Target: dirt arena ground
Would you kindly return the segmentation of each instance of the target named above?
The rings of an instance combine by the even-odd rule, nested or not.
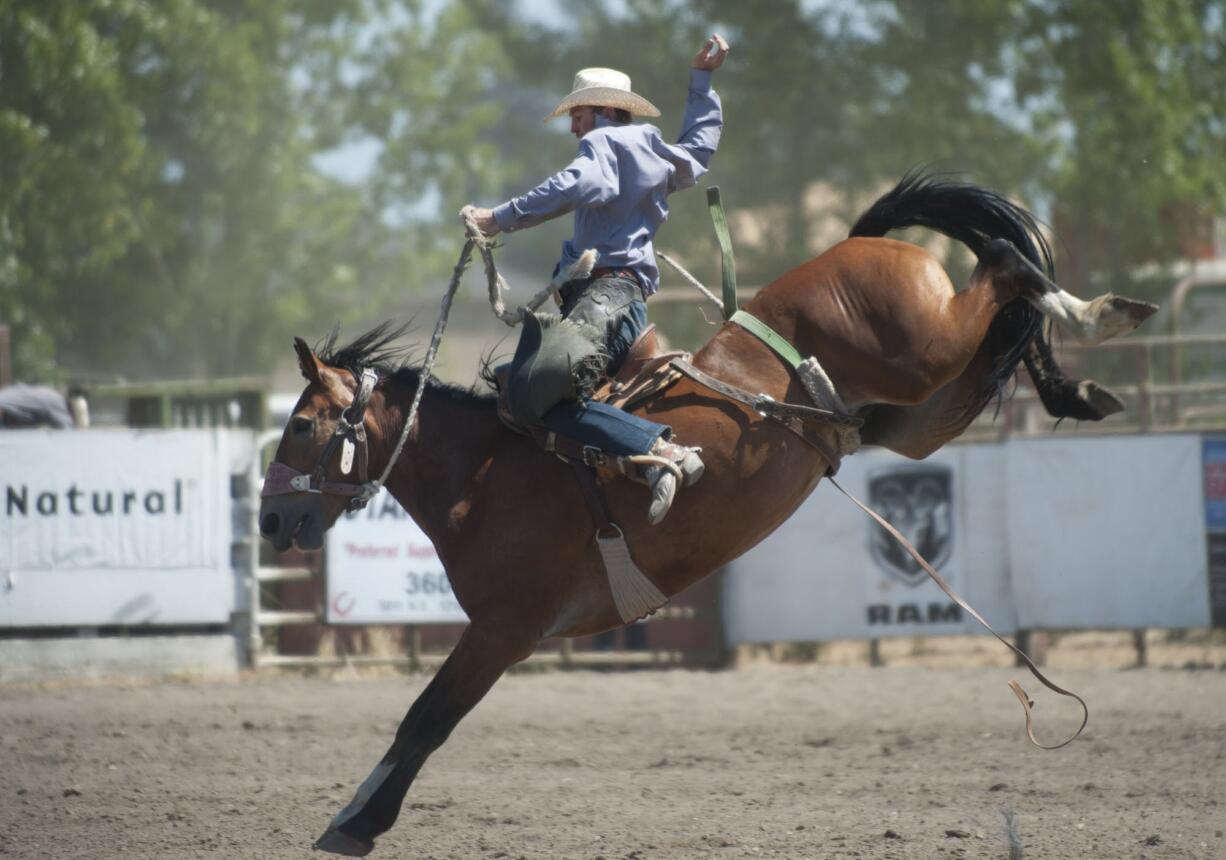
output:
[[[1010,669],[753,664],[735,671],[527,672],[507,676],[427,764],[396,827],[380,841],[373,857],[650,860],[720,858],[1226,858],[1226,671],[1216,669],[1061,669],[1054,679],[1086,696],[1092,720],[1083,738],[1059,753],[1034,749],[1025,741],[1021,711],[1006,685]],[[0,687],[0,858],[306,858],[310,844],[373,766],[425,676],[359,678],[342,673],[330,678],[265,677],[226,682],[28,685]],[[1040,734],[1052,739],[1075,724],[1074,705],[1039,694]]]

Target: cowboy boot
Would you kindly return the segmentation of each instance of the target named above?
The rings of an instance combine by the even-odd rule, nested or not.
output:
[[[705,467],[699,455],[700,448],[691,448],[658,438],[648,453],[667,462],[649,465],[644,469],[643,476],[651,490],[651,500],[648,513],[649,522],[653,525],[658,524],[667,515],[677,491],[679,478],[682,486],[692,486],[702,475]]]

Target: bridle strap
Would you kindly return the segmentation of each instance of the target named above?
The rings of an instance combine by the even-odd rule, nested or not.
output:
[[[378,380],[378,373],[370,367],[363,367],[357,378],[357,387],[351,405],[343,411],[334,430],[311,473],[307,475],[277,461],[270,463],[265,479],[264,496],[301,492],[345,496],[349,498],[348,510],[359,510],[376,494],[378,487],[368,480],[368,447],[364,421],[365,412]],[[326,472],[338,449],[341,450],[342,470],[346,475],[356,465],[356,483],[328,480]]]
[[[468,235],[442,301],[439,318],[419,376],[417,388],[397,442],[382,474],[376,480],[368,480],[366,440],[361,418],[378,378],[376,372],[366,366],[362,370],[361,379],[351,407],[353,419],[342,414],[341,422],[309,478],[280,463],[270,464],[263,495],[271,495],[286,492],[326,492],[349,496],[348,511],[360,510],[380,491],[398,460],[413,427],[420,402],[427,386],[454,297],[474,246],[480,249],[492,281],[497,276],[490,247],[472,218],[471,207],[467,207],[460,213]],[[339,437],[349,432],[345,428],[352,429],[356,440],[360,485],[327,481],[323,474]],[[273,474],[273,465],[294,473],[293,479],[277,481],[271,489],[269,479]],[[285,483],[286,489],[278,488]]]

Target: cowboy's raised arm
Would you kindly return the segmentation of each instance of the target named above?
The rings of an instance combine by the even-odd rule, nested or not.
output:
[[[722,129],[722,106],[718,95],[711,87],[711,76],[713,71],[721,66],[729,50],[727,42],[717,34],[713,34],[695,56],[691,64],[691,74],[686,107],[677,144],[670,145],[659,142],[657,153],[671,161],[676,169],[670,177],[668,189],[670,193],[693,186],[706,171],[719,142]]]
[[[718,34],[713,34],[695,56],[692,61],[688,97],[677,143],[704,169],[708,167],[711,158],[718,146],[722,128],[722,106],[719,96],[711,87],[712,72],[721,67],[730,49],[725,39]]]

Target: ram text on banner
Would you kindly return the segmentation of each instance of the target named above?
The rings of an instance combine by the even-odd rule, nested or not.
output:
[[[158,431],[102,430],[77,433],[33,430],[0,433],[0,626],[204,623],[228,622],[235,605],[235,584],[230,562],[229,438],[221,431]]]
[[[1210,574],[1218,455],[1226,463],[1226,449],[1208,448],[1202,460],[1201,438],[1195,434],[1014,439],[1005,443],[949,446],[918,464],[880,450],[867,450],[845,460],[839,481],[902,528],[919,548],[942,561],[938,568],[1000,633],[1020,629],[1115,629],[1203,627],[1211,623],[1211,602],[1226,589],[1214,589]],[[978,631],[969,617],[954,623],[946,597],[918,576],[855,507],[820,486],[785,524],[731,565],[723,586],[727,636],[731,643],[859,638]],[[1210,553],[1205,548],[1206,518],[1210,524]]]
[[[327,623],[338,624],[466,623],[468,619],[452,592],[449,580],[430,540],[385,488],[363,510],[344,514],[327,534]]]
[[[883,529],[830,489],[819,486],[785,524],[731,565],[724,581],[725,618],[729,642],[805,641],[845,638],[870,638],[979,632],[978,625],[942,592]],[[844,462],[839,481],[893,522],[999,630],[1015,630],[1016,616],[1011,605],[1003,542],[1003,493],[999,478],[1003,467],[998,450],[985,446],[956,446],[918,463],[883,450],[864,450]]]

